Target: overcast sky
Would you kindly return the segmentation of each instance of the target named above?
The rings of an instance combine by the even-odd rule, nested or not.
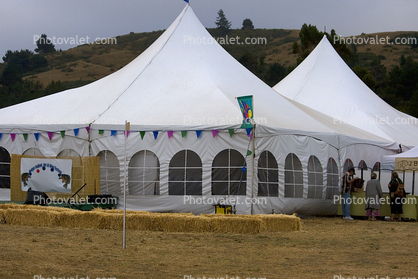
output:
[[[101,38],[127,34],[131,32],[142,32],[166,29],[175,19],[187,3],[182,0],[37,0],[0,0],[0,58],[4,55],[7,50],[35,49],[34,36],[45,33],[49,37],[65,38],[80,37]],[[326,28],[327,32],[334,28],[339,35],[345,36],[388,31],[418,31],[418,0],[276,0],[189,0],[195,13],[205,27],[214,28],[218,10],[223,10],[228,20],[232,22],[232,28],[241,28],[243,20],[247,18],[251,19],[256,28],[269,28],[300,29],[304,23],[315,25],[322,31]],[[75,45],[56,45],[56,49],[67,49]]]

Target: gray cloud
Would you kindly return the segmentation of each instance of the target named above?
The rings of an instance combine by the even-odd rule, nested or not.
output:
[[[44,33],[50,37],[54,36],[63,38],[88,36],[92,39],[128,34],[130,32],[142,32],[166,29],[174,20],[186,4],[183,0],[156,0],[150,1],[127,0],[123,1],[105,0],[88,0],[57,1],[25,0],[8,1],[2,0],[0,7],[0,58],[8,50],[35,49],[34,36]],[[326,25],[327,32],[334,28],[341,36],[357,35],[363,32],[370,33],[388,31],[418,31],[418,21],[415,16],[418,9],[418,1],[412,0],[397,1],[387,0],[346,0],[342,1],[330,0],[292,0],[277,1],[255,0],[189,0],[192,8],[205,27],[214,27],[218,9],[223,9],[233,28],[241,28],[244,18],[251,18],[256,28],[272,28],[299,29],[305,23],[315,25],[322,31]],[[56,45],[57,49],[67,49],[75,45]]]

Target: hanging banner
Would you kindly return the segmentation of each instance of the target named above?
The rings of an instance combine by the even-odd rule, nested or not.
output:
[[[71,193],[71,180],[72,160],[68,159],[49,159],[27,158],[21,158],[21,190],[26,191],[30,188],[35,191],[50,192]]]
[[[418,158],[396,157],[395,160],[395,170],[398,171],[418,171]]]
[[[253,123],[252,125],[251,121],[253,118],[253,97],[251,94],[250,96],[246,96],[238,97],[238,102],[244,119],[241,128],[245,129],[252,128],[253,128]]]

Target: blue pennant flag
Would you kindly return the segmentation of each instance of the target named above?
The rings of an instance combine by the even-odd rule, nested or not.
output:
[[[34,135],[37,142],[39,139],[39,137],[40,133],[34,133]]]
[[[189,3],[189,0],[183,0],[187,3]]]
[[[158,131],[153,131],[154,137],[156,139],[157,139],[158,133]]]
[[[111,136],[113,136],[118,132],[116,130],[111,130]]]
[[[79,132],[79,128],[75,128],[77,129],[74,129],[74,136],[77,136]]]
[[[244,165],[243,168],[242,167],[241,171],[244,172],[246,171],[246,167]]]
[[[199,138],[202,132],[201,130],[197,130],[196,132],[197,138]]]

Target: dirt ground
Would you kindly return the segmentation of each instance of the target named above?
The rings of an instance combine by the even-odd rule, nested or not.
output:
[[[368,221],[362,220],[346,221],[339,218],[320,217],[303,219],[303,231],[255,235],[220,234],[206,233],[175,233],[128,231],[126,237],[126,249],[122,249],[122,231],[18,226],[0,224],[0,243],[2,250],[0,257],[0,278],[31,278],[35,279],[48,278],[72,278],[76,279],[89,278],[167,278],[198,279],[219,278],[229,279],[262,278],[325,278],[342,279],[367,278],[371,279],[384,278],[418,278],[418,222],[406,222]]]

